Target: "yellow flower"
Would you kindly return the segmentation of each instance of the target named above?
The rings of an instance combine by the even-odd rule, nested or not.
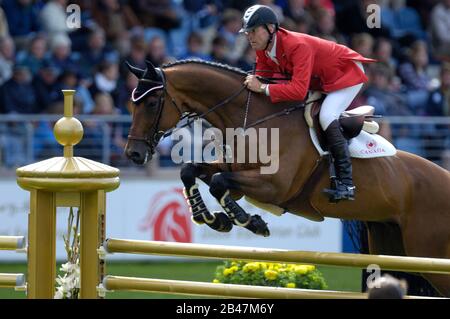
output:
[[[214,278],[213,283],[219,283],[221,282],[217,279],[215,279]]]
[[[252,263],[248,263],[243,266],[243,270],[244,272],[248,272],[255,271],[259,269],[259,263],[253,262]]]
[[[278,274],[278,272],[274,270],[266,270],[264,273],[266,279],[271,280],[275,280],[277,278]]]
[[[296,284],[294,283],[289,283],[285,286],[288,288],[296,288]]]
[[[229,268],[232,272],[233,273],[239,270],[240,269],[236,266],[233,266]]]
[[[313,271],[317,268],[313,265],[306,265],[306,266],[308,269],[308,271]]]
[[[297,265],[295,268],[296,275],[297,274],[301,274],[299,275],[305,274],[309,271],[308,267],[304,265]]]
[[[233,271],[228,268],[225,268],[223,272],[223,275],[228,276],[228,275],[233,273]]]

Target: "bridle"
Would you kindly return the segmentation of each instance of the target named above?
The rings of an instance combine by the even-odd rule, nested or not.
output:
[[[164,72],[159,68],[155,68],[156,72],[160,75],[162,82],[152,80],[143,78],[138,80],[140,81],[154,83],[159,85],[147,91],[136,99],[135,100],[133,96],[136,89],[133,90],[132,97],[133,102],[137,102],[141,99],[145,97],[145,95],[151,91],[163,90],[163,92],[158,99],[158,106],[157,115],[151,126],[152,130],[148,136],[144,137],[132,135],[128,135],[128,140],[131,140],[143,142],[150,148],[150,152],[153,154],[156,147],[159,141],[165,132],[161,130],[159,130],[160,122],[164,107],[165,103],[165,96],[170,97],[172,103],[182,116],[182,111],[178,106],[173,98],[168,92],[166,88],[166,78]]]
[[[156,147],[161,138],[164,137],[170,136],[174,131],[190,125],[194,120],[203,118],[210,113],[215,111],[218,108],[229,103],[240,95],[246,88],[243,84],[240,89],[230,96],[217,104],[204,113],[200,115],[185,113],[183,113],[181,109],[177,104],[174,99],[169,93],[166,87],[166,78],[163,70],[159,68],[154,68],[162,80],[161,82],[143,78],[138,81],[141,81],[160,84],[148,90],[136,99],[132,98],[133,102],[137,102],[141,99],[145,97],[145,95],[151,91],[163,90],[163,92],[158,99],[158,108],[157,115],[151,126],[152,130],[148,136],[144,137],[132,135],[128,135],[128,140],[131,140],[143,142],[150,148],[150,152],[153,154]],[[160,122],[164,107],[166,94],[171,100],[171,102],[180,114],[180,121],[185,118],[189,118],[185,124],[175,128],[170,129],[166,132],[159,130]],[[134,93],[136,89],[132,91]]]

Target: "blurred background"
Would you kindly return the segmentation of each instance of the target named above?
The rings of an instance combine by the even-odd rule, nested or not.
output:
[[[376,114],[382,115],[380,133],[398,148],[424,157],[450,170],[450,0],[235,0],[116,0],[80,1],[0,0],[0,235],[26,235],[28,195],[15,184],[15,168],[62,154],[62,148],[53,138],[53,125],[63,112],[63,96],[60,89],[76,89],[75,112],[84,125],[84,139],[75,149],[75,154],[121,168],[122,187],[108,196],[108,231],[112,237],[167,240],[324,251],[360,251],[357,243],[353,242],[339,220],[327,220],[322,223],[313,223],[294,216],[269,220],[274,231],[270,240],[256,239],[238,231],[232,234],[213,234],[207,229],[192,226],[178,179],[179,167],[170,160],[171,141],[168,137],[159,144],[157,157],[146,166],[138,167],[124,157],[123,151],[131,119],[127,109],[131,92],[137,86],[137,79],[125,68],[124,60],[143,69],[147,58],[157,67],[181,59],[197,58],[231,65],[250,71],[256,56],[243,35],[238,34],[244,10],[255,3],[271,6],[278,15],[282,27],[344,44],[365,56],[377,59],[378,63],[364,65],[369,79],[351,107],[367,104],[375,106]],[[360,272],[340,273],[333,270],[327,276],[331,289],[358,290],[360,286]],[[80,28],[69,28],[66,22],[71,13],[65,10],[71,3],[80,7]],[[379,5],[381,22],[380,28],[368,28],[369,4]],[[187,217],[181,222],[164,213],[173,201],[180,203],[177,213]],[[163,230],[155,228],[157,218],[171,218]],[[165,276],[171,272],[167,265],[157,268]],[[57,256],[64,259],[64,248],[60,245]],[[209,281],[212,277],[214,265],[204,277]],[[60,227],[61,233],[65,232],[64,218]],[[207,205],[216,205],[215,201],[207,200]],[[187,273],[181,263],[180,274]],[[16,260],[15,255],[1,260]],[[142,268],[141,273],[148,273],[150,268]]]

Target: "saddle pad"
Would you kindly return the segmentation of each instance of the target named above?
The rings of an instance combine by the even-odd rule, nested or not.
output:
[[[370,158],[381,157],[394,156],[396,153],[396,149],[391,143],[381,136],[377,134],[370,134],[362,130],[359,135],[351,139],[349,144],[349,148],[350,154],[352,158]],[[317,138],[316,132],[311,128],[309,128],[310,135],[313,143],[317,150],[321,156],[328,153],[321,148]]]

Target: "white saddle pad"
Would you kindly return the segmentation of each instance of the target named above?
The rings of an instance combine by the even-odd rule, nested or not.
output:
[[[362,130],[359,135],[349,141],[349,150],[352,158],[370,158],[392,156],[396,155],[396,149],[391,143],[381,136],[377,134],[370,134]],[[312,141],[321,156],[328,153],[323,150],[320,146],[316,133],[311,127],[309,130]]]

